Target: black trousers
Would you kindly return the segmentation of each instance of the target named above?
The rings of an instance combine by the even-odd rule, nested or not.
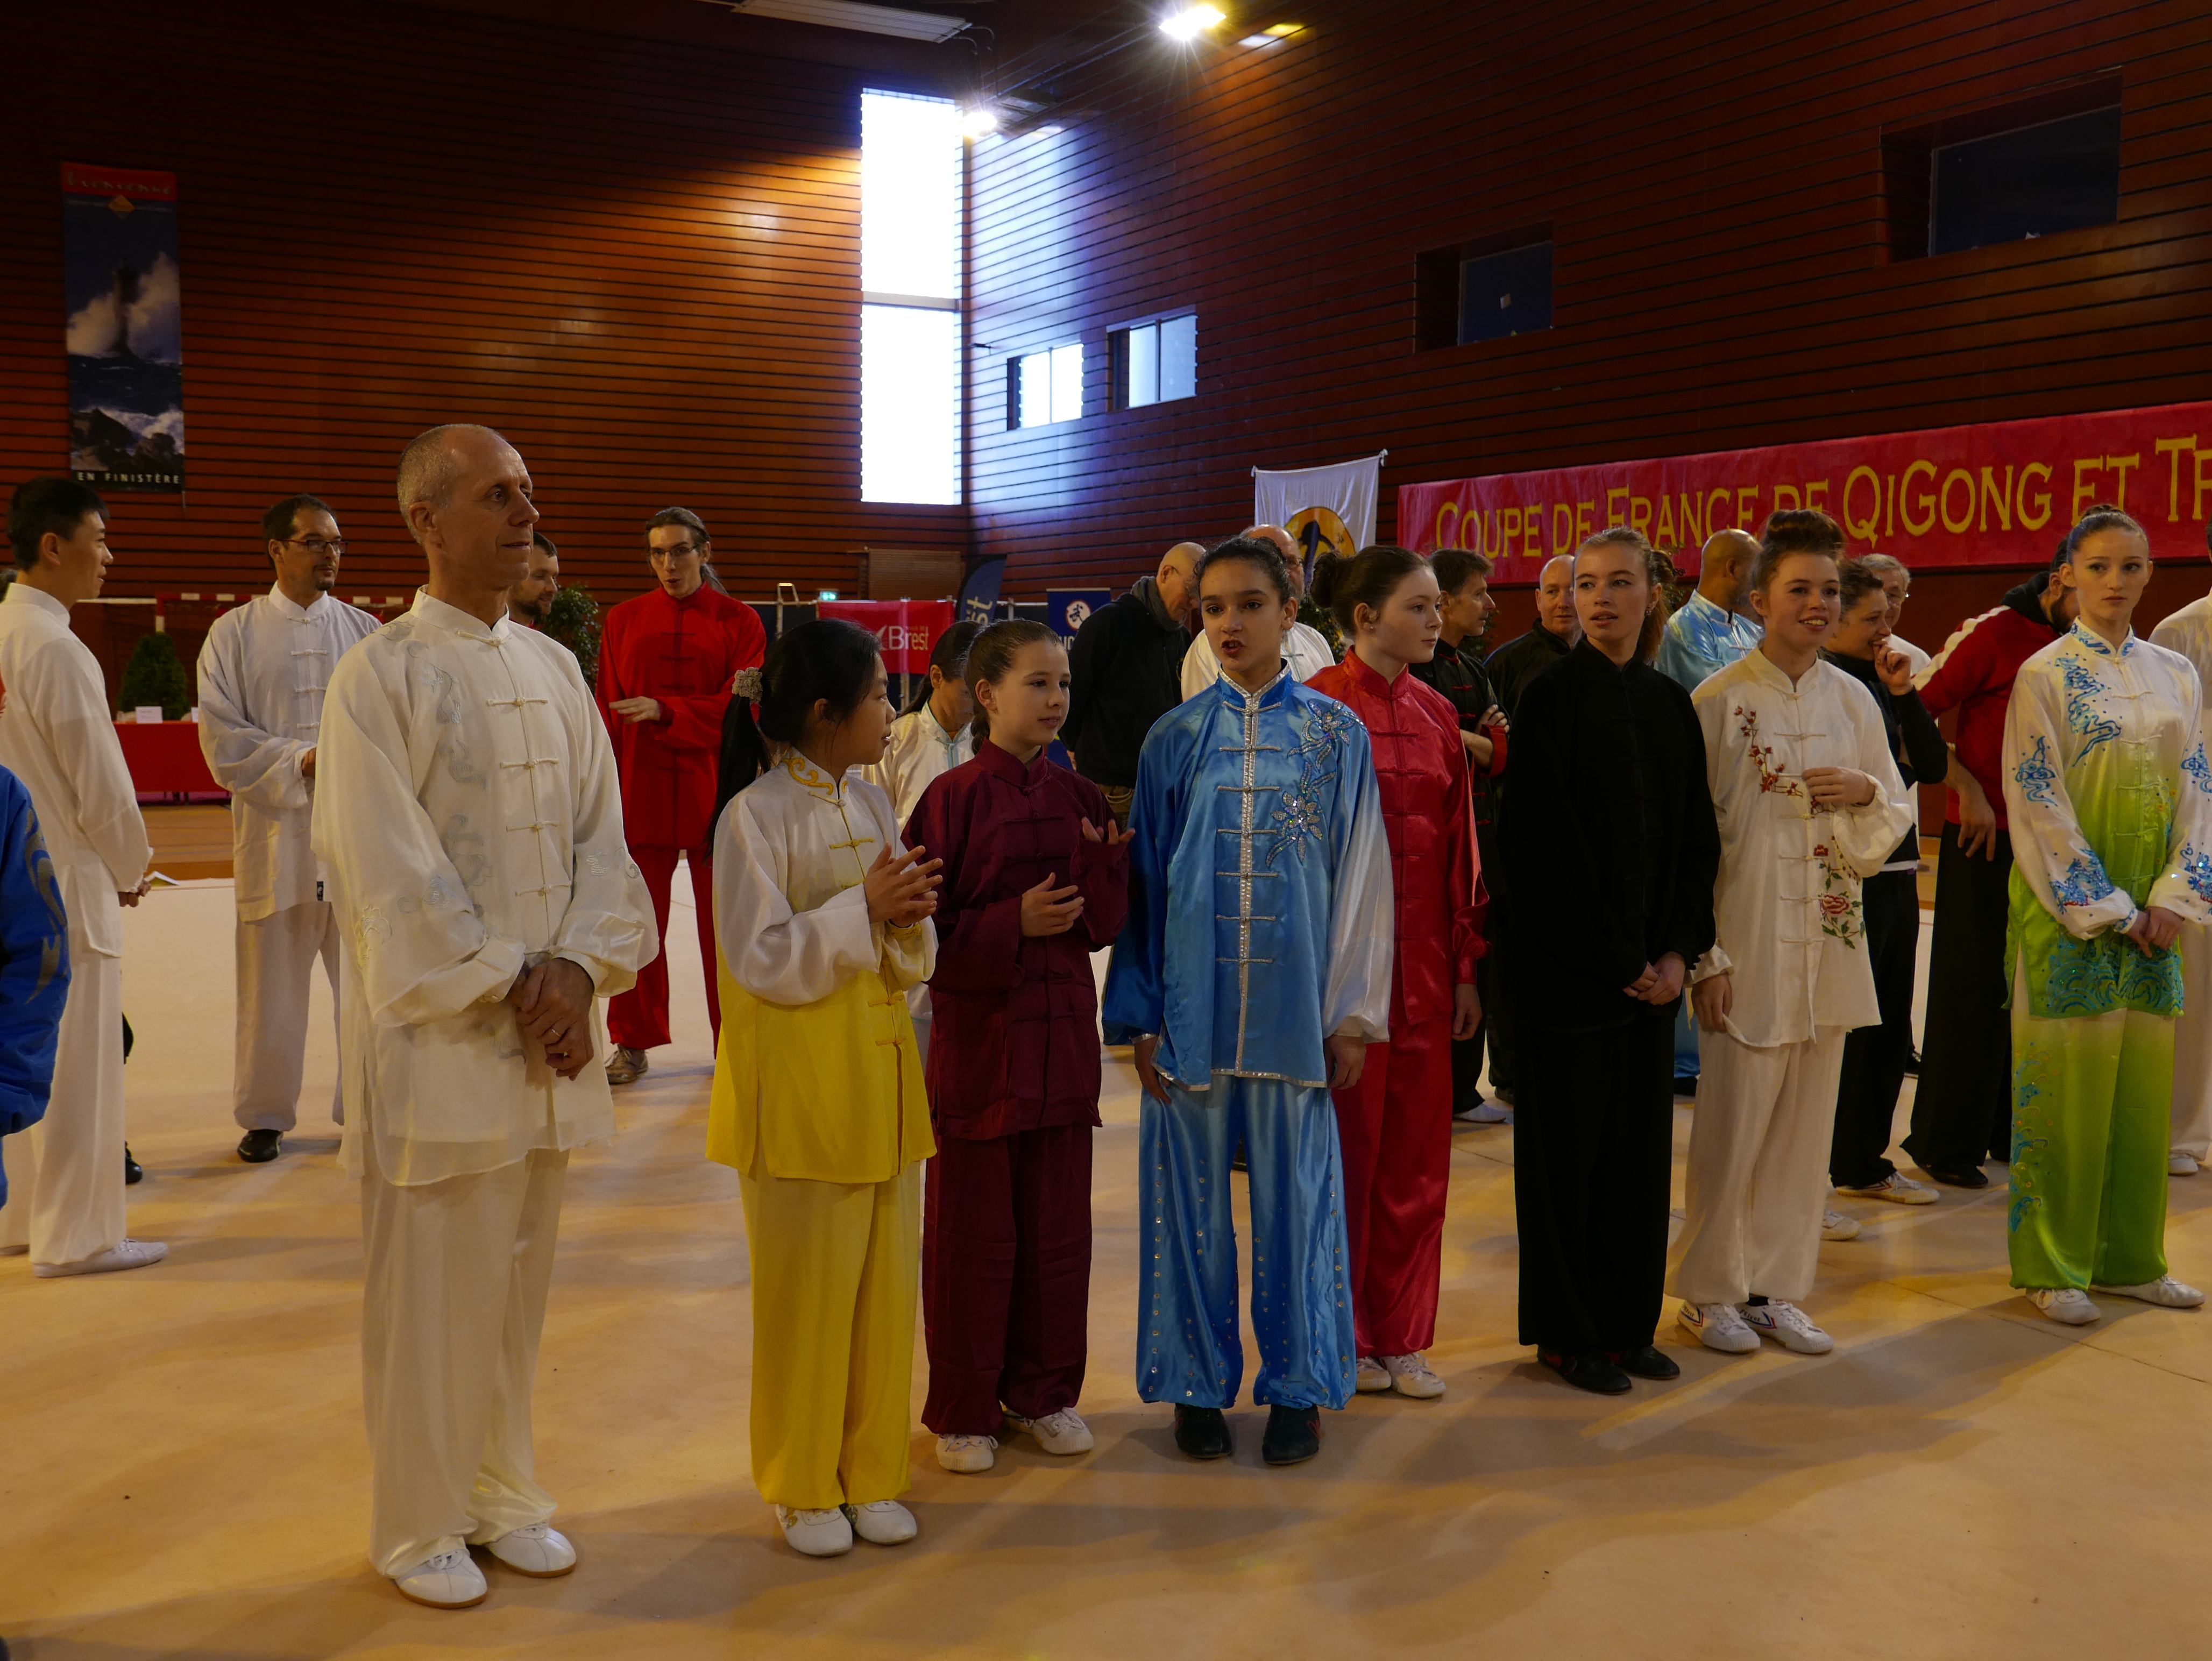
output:
[[[1946,824],[1942,837],[1922,1058],[1910,1132],[1903,1147],[1923,1170],[1968,1167],[2010,1156],[2010,1034],[2005,950],[2012,856],[2008,834],[1996,832],[1996,859],[1960,851],[1957,826]]]
[[[1911,1021],[1920,918],[1917,876],[1910,870],[1877,873],[1862,885],[1866,940],[1881,1018],[1879,1025],[1853,1030],[1845,1040],[1832,1146],[1831,1180],[1837,1186],[1863,1187],[1879,1182],[1896,1168],[1885,1155],[1893,1133],[1895,1109],[1911,1044]]]
[[[1515,1184],[1520,1250],[1519,1335],[1521,1343],[1567,1353],[1634,1350],[1652,1343],[1662,1312],[1668,1246],[1674,1118],[1672,1092],[1673,1009],[1601,1031],[1549,1034],[1543,1064],[1519,1082],[1515,1125]]]
[[[1494,944],[1488,954],[1476,963],[1476,984],[1485,1015],[1473,1038],[1452,1040],[1451,1057],[1455,1112],[1464,1111],[1481,1102],[1480,1077],[1486,1047],[1492,1091],[1516,1091],[1502,988],[1498,985],[1498,954]]]

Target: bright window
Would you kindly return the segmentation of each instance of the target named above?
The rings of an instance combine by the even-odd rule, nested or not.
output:
[[[1187,315],[1116,331],[1112,337],[1117,408],[1133,408],[1195,396],[1195,316]]]
[[[1083,414],[1084,351],[1079,342],[1012,359],[1009,391],[1009,427],[1030,427],[1079,419]]]
[[[861,94],[861,498],[869,501],[954,505],[961,500],[962,242],[965,153],[957,107],[951,100],[872,90]]]

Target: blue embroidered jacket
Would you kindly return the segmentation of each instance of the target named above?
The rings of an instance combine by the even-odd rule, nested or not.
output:
[[[28,791],[12,773],[0,767],[0,1137],[27,1128],[42,1118],[48,1105],[55,1063],[56,1040],[70,978],[65,911]],[[0,1204],[6,1197],[4,1170],[0,1170]]]

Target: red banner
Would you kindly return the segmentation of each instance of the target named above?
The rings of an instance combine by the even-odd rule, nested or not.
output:
[[[2203,556],[2207,512],[2212,510],[2212,403],[2192,403],[1970,426],[1401,486],[1398,529],[1407,546],[1420,553],[1455,546],[1489,554],[1500,582],[1534,582],[1547,558],[1571,551],[1594,530],[1626,523],[1678,555],[1677,568],[1693,573],[1700,544],[1717,530],[1739,527],[1753,532],[1778,508],[1820,507],[1842,524],[1853,553],[1889,553],[1915,569],[2043,564],[2081,511],[2100,501],[2120,505],[2145,524],[2156,557]]]
[[[942,635],[953,627],[957,603],[952,601],[823,601],[817,608],[818,616],[842,619],[859,624],[876,635],[882,648],[887,671],[891,674],[926,675],[933,650]]]

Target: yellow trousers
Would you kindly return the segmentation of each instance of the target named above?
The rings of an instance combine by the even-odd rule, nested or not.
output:
[[[799,1510],[894,1500],[910,1487],[911,1389],[920,1263],[921,1165],[918,1161],[880,1184],[849,1184],[740,1174],[750,1249],[753,1310],[750,1452],[756,1484],[767,1500]]]

